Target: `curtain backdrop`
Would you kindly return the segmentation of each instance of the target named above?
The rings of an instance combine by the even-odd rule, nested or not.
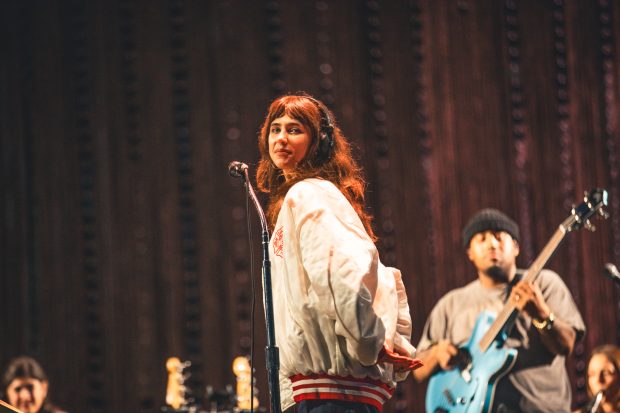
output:
[[[520,265],[526,268],[587,189],[600,186],[610,190],[609,220],[595,222],[598,231],[569,233],[547,266],[559,272],[572,292],[589,328],[585,339],[578,344],[568,364],[577,405],[585,401],[585,362],[594,345],[620,342],[619,289],[600,273],[606,262],[620,264],[620,133],[618,128],[620,3],[614,0],[441,0],[437,1],[269,0],[11,0],[3,2],[0,75],[1,230],[0,237],[0,312],[3,316],[0,363],[24,352],[38,357],[49,372],[53,399],[71,412],[157,412],[164,403],[167,357],[174,355],[192,362],[189,384],[198,400],[205,396],[207,385],[219,390],[236,381],[231,369],[233,357],[251,352],[252,283],[256,289],[254,348],[257,381],[262,405],[268,405],[264,356],[265,337],[260,276],[260,242],[256,215],[250,211],[253,239],[248,241],[245,195],[241,183],[227,175],[227,163],[234,159],[246,161],[254,173],[258,155],[255,136],[271,99],[285,92],[306,91],[325,101],[352,142],[369,181],[367,200],[374,217],[383,262],[402,269],[409,296],[416,344],[429,311],[444,293],[477,277],[460,244],[460,230],[469,216],[482,207],[498,207],[514,217],[522,229]],[[425,386],[410,378],[400,385],[386,412],[422,411]]]

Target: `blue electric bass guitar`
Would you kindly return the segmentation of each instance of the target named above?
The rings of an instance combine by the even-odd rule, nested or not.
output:
[[[515,349],[505,348],[504,344],[518,314],[517,308],[508,301],[498,315],[491,312],[483,312],[478,318],[468,343],[459,349],[459,357],[462,361],[452,370],[439,370],[430,379],[426,395],[426,412],[431,413],[486,413],[491,411],[497,382],[510,371],[516,361],[517,353]],[[523,276],[523,280],[534,280],[564,237],[566,233],[583,227],[595,230],[589,219],[597,213],[607,218],[607,214],[602,207],[607,205],[607,192],[602,189],[595,189],[585,196],[582,204],[572,209],[571,215],[562,222],[540,254]]]

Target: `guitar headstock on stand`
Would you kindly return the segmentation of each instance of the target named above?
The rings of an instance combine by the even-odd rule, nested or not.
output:
[[[218,390],[207,384],[205,394],[196,396],[201,403],[196,403],[193,398],[188,398],[190,392],[186,385],[189,374],[185,369],[191,365],[189,361],[183,362],[177,357],[170,357],[166,363],[168,377],[166,393],[166,404],[161,410],[165,413],[235,413],[266,412],[265,407],[259,407],[259,402],[257,396],[258,392],[253,383],[251,366],[248,357],[238,357],[234,359],[232,369],[236,377],[236,392],[231,385],[227,385],[224,390]]]
[[[189,374],[186,370],[192,363],[188,361],[182,362],[178,357],[169,357],[166,362],[166,367],[168,374],[166,393],[166,406],[162,407],[162,411],[169,413],[192,413],[197,412],[197,408],[193,404],[193,400],[189,396],[191,392],[184,383],[189,378]]]
[[[266,412],[265,407],[259,407],[258,394],[258,390],[254,387],[254,383],[250,361],[247,357],[240,356],[233,359],[232,370],[236,378],[236,384],[233,391],[233,385],[227,385],[225,390],[219,391],[208,385],[205,399],[208,407],[205,413],[235,413]]]
[[[257,396],[258,392],[254,385],[252,378],[252,369],[248,357],[239,356],[234,359],[232,368],[236,378],[236,406],[234,410],[236,412],[248,412],[253,408],[254,411],[264,411],[264,409],[259,410],[259,404]],[[252,398],[252,389],[254,395]]]

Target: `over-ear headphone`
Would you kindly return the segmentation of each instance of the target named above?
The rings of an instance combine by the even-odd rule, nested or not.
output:
[[[322,102],[306,94],[301,95],[307,98],[316,104],[321,114],[320,118],[319,139],[317,154],[317,159],[321,162],[325,162],[329,160],[333,154],[334,140],[333,131],[334,133],[334,123],[327,107]]]

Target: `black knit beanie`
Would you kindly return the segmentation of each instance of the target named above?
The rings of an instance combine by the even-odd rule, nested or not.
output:
[[[511,235],[513,239],[519,242],[519,229],[517,223],[500,211],[496,209],[487,208],[479,211],[472,217],[462,231],[462,237],[463,247],[467,249],[472,238],[475,234],[489,230],[494,231],[504,231]]]

